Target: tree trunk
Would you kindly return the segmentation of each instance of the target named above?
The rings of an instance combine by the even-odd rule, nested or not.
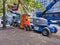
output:
[[[5,11],[5,1],[7,0],[3,0],[3,28],[6,28],[6,22]]]

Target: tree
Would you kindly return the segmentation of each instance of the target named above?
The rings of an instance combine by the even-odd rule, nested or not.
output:
[[[5,12],[5,4],[6,0],[3,0],[3,28],[6,28],[6,23]]]
[[[2,2],[2,0],[0,0],[0,13],[4,12],[3,11]]]
[[[42,10],[42,4],[37,1],[33,0],[24,0],[24,3],[28,9],[29,10],[31,11],[33,9],[37,9]]]

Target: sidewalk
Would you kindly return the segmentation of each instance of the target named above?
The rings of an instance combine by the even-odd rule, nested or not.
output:
[[[0,27],[0,30],[7,30],[14,29],[14,27],[10,26],[5,27],[7,28]]]

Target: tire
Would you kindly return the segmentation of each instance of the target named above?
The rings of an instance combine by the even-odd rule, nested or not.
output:
[[[29,31],[31,30],[31,27],[26,25],[24,26],[24,30]]]
[[[28,31],[27,28],[26,24],[24,27],[25,32],[26,31]]]
[[[14,23],[13,26],[16,27],[17,27],[16,23]]]
[[[60,24],[58,24],[59,25],[60,27]]]
[[[14,27],[18,27],[18,23],[16,22],[14,22],[13,25]]]
[[[53,26],[53,27],[55,30],[54,34],[55,32],[56,34],[58,29],[57,28]]]
[[[43,28],[42,31],[42,35],[45,36],[50,36],[51,35],[51,31],[47,28]]]

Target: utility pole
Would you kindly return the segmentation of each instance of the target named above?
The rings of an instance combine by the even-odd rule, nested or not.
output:
[[[3,0],[3,28],[6,28],[6,22],[5,11],[5,4],[6,0]]]

